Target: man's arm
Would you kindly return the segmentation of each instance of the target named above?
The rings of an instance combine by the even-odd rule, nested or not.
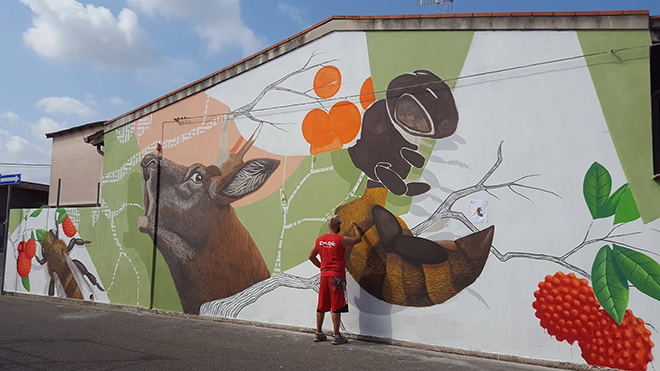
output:
[[[343,245],[346,247],[351,247],[356,244],[360,242],[362,239],[362,234],[357,225],[354,221],[352,222],[351,222],[350,226],[353,231],[353,237],[352,237],[345,235],[343,241]]]
[[[321,264],[317,257],[318,253],[318,252],[315,245],[314,247],[309,254],[309,259],[313,264],[319,268],[321,267]]]

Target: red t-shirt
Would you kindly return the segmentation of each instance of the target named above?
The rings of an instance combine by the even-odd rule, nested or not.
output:
[[[343,244],[343,237],[335,234],[327,233],[317,238],[315,246],[321,258],[321,276],[330,276],[345,279],[345,248]]]

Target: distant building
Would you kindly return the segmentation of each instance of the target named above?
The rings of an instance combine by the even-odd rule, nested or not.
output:
[[[48,204],[48,199],[49,185],[29,182],[22,182],[11,186],[11,201],[10,208],[37,208]],[[3,224],[6,219],[8,188],[7,184],[0,187],[0,227],[0,241],[4,241],[4,235],[5,229]],[[0,249],[4,248],[3,247],[2,243],[0,243]]]
[[[58,191],[59,193],[59,206],[86,206],[95,205],[100,196],[100,184],[102,176],[103,160],[103,137],[102,133],[104,121],[99,121],[51,133],[46,133],[46,138],[53,138],[51,171],[50,176],[51,191],[48,198],[48,205],[53,206],[58,205]],[[94,141],[94,147],[88,144],[85,139],[100,131],[100,141]]]

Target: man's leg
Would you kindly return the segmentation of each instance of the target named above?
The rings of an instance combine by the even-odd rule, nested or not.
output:
[[[340,335],[339,328],[340,330],[341,317],[341,313],[334,313],[333,311],[332,315],[333,329],[335,337]]]
[[[322,333],[322,328],[324,320],[325,313],[323,312],[318,312],[317,310],[316,317],[317,333]],[[334,315],[333,318],[334,320]]]

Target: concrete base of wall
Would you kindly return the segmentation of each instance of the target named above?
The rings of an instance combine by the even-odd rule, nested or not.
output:
[[[375,337],[343,332],[344,336],[350,339],[390,345],[410,348],[428,350],[443,353],[462,355],[511,362],[570,370],[604,371],[613,369],[573,363],[540,359],[470,350],[402,341],[393,339]],[[314,333],[316,329],[308,327],[300,327],[266,323],[243,320],[192,315],[183,313],[133,306],[102,303],[66,298],[37,296],[28,294],[3,291],[1,294],[36,300],[42,300],[55,303],[88,307],[93,307],[108,310],[114,310],[137,313],[149,313],[169,316],[177,318],[197,320],[211,322],[221,322],[276,329],[309,333]]]

